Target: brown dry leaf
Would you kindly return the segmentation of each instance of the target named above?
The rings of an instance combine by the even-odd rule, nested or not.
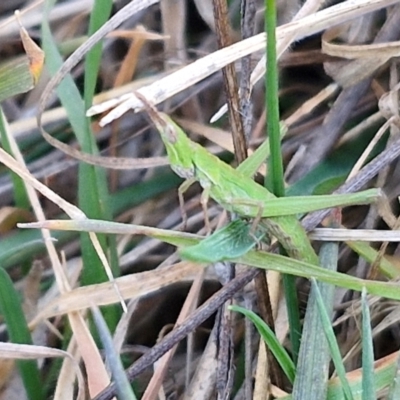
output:
[[[335,81],[343,87],[347,87],[357,83],[371,75],[381,66],[394,57],[400,56],[400,41],[385,43],[379,43],[359,45],[343,44],[334,43],[334,40],[343,34],[349,28],[348,24],[326,30],[322,36],[322,52],[328,55],[353,60],[349,62],[324,63],[325,72],[332,77]]]
[[[190,384],[187,388],[183,398],[184,400],[207,399],[212,398],[215,386],[217,366],[218,362],[217,358],[218,348],[216,335],[211,332],[206,346],[197,363],[195,372],[191,380]]]
[[[91,397],[94,397],[101,392],[104,388],[110,384],[110,377],[109,377],[102,358],[94,340],[89,330],[82,317],[79,313],[68,312],[70,325],[78,344],[79,353],[82,358],[83,359],[87,375],[87,381],[89,393]]]
[[[378,376],[379,372],[385,370],[389,368],[393,368],[393,373],[395,372],[398,359],[400,352],[398,351],[387,356],[382,358],[375,361],[373,365],[373,370],[376,376]],[[354,385],[356,382],[360,382],[363,376],[362,372],[362,368],[359,368],[346,373],[346,377],[350,384],[350,385]],[[341,385],[339,377],[334,378],[329,380],[329,386],[332,387]]]
[[[3,390],[4,386],[9,384],[10,378],[13,371],[14,371],[15,361],[11,359],[0,358],[0,390]]]
[[[35,360],[39,358],[44,358],[65,357],[71,360],[73,366],[78,380],[78,392],[77,399],[82,400],[85,398],[84,391],[84,379],[78,364],[74,358],[72,358],[70,354],[62,350],[43,346],[39,346],[23,344],[5,343],[1,342],[0,345],[0,356],[7,360],[5,363],[3,359],[0,364],[3,370],[6,364],[7,366],[8,360],[22,359],[27,360]],[[4,378],[1,373],[1,378]],[[7,367],[5,372],[7,373]]]
[[[228,132],[219,128],[214,127],[202,124],[201,123],[185,119],[175,118],[176,122],[186,131],[190,131],[203,136],[209,140],[213,142],[222,148],[232,153],[234,153],[232,138],[231,134]]]
[[[392,119],[394,124],[399,127],[400,123],[399,122],[399,94],[400,86],[398,83],[393,89],[388,92],[384,93],[380,98],[378,103],[379,109],[382,115],[387,119]]]
[[[198,264],[182,262],[161,270],[155,270],[124,276],[116,279],[116,282],[124,299],[142,297],[169,285],[183,280],[192,278],[195,273],[201,268]],[[44,307],[30,324],[31,327],[35,325],[42,320],[67,313],[88,308],[93,305],[99,306],[116,303],[118,302],[118,296],[114,289],[113,284],[109,282],[99,284],[80,287],[62,295],[45,307]]]
[[[159,34],[147,31],[144,27],[140,25],[135,30],[129,31],[117,31],[110,34],[109,36],[115,36],[129,38],[134,39],[131,43],[127,53],[123,61],[120,69],[116,77],[114,85],[116,87],[121,86],[131,80],[135,72],[140,52],[143,46],[147,40],[163,40],[166,38]]]
[[[271,383],[269,377],[269,365],[265,346],[266,346],[265,342],[260,339],[258,349],[257,366],[256,370],[253,400],[261,400],[268,399],[270,395],[271,387]]]
[[[161,386],[171,361],[176,351],[178,346],[176,345],[159,359],[155,367],[154,373],[150,381],[142,398],[144,400],[152,400],[157,398],[157,394],[161,390]],[[175,324],[175,328],[179,326],[189,315],[196,308],[205,274],[205,269],[203,268],[197,271],[197,275],[191,287],[188,295],[177,319]]]
[[[42,274],[43,267],[40,261],[35,261],[32,265],[28,274],[24,280],[23,293],[23,305],[22,305],[25,316],[27,320],[31,319],[37,312],[37,308],[38,302],[40,295],[40,285]]]
[[[73,366],[73,364],[69,358],[65,358],[58,376],[57,382],[56,389],[54,393],[54,399],[65,400],[69,400],[74,399],[75,379],[75,372]],[[72,355],[75,359],[79,360],[79,350],[74,336],[72,336],[70,341],[68,345],[67,352]]]
[[[24,48],[29,60],[30,70],[33,78],[34,84],[36,84],[41,74],[43,68],[44,62],[44,53],[40,47],[31,39],[28,33],[21,23],[19,19],[19,12],[16,10],[15,14],[20,24],[20,35],[22,42]]]
[[[9,207],[4,207],[0,208],[0,234],[4,234],[10,231],[15,228],[17,223],[24,222],[30,222],[34,221],[32,213],[24,209],[13,207],[7,206]]]

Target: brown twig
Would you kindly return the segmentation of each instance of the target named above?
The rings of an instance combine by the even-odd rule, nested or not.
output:
[[[227,100],[230,125],[232,130],[232,135],[235,152],[235,156],[238,164],[247,158],[247,145],[243,127],[242,119],[240,113],[240,103],[238,86],[236,72],[234,64],[232,62],[222,69],[224,84]],[[226,0],[213,0],[214,12],[214,17],[219,47],[222,48],[232,45],[231,33],[231,29],[229,21],[228,9]]]

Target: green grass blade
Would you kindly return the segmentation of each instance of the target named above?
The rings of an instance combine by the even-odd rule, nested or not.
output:
[[[95,91],[101,59],[102,51],[102,41],[100,41],[89,51],[85,58],[85,77],[84,86],[85,110],[92,106],[93,102],[93,98]],[[100,2],[95,2],[90,17],[88,35],[89,37],[99,29],[109,19],[111,12],[113,1],[109,0],[103,0]]]
[[[337,374],[342,385],[343,393],[344,398],[348,400],[352,400],[353,398],[352,392],[348,381],[346,377],[346,373],[345,369],[338,344],[332,327],[330,318],[326,310],[323,298],[322,297],[321,292],[318,286],[316,279],[312,278],[311,280],[313,289],[315,292],[316,299],[324,333],[329,345],[331,355]]]
[[[361,297],[362,305],[362,377],[363,375],[362,384],[362,400],[374,400],[377,398],[374,380],[374,360],[373,341],[371,327],[371,321],[366,291],[363,288]]]
[[[271,154],[269,161],[269,172],[266,184],[276,196],[281,197],[285,195],[285,189],[283,175],[283,165],[281,147],[279,116],[279,107],[278,84],[279,78],[278,74],[276,48],[276,0],[266,0],[265,17],[265,31],[267,35],[266,48],[266,72],[266,100],[267,122],[267,128]]]
[[[105,170],[86,164],[79,164],[78,193],[79,205],[85,214],[92,218],[111,219],[111,214],[109,210],[109,200]],[[67,112],[68,117],[74,132],[83,151],[92,154],[97,154],[97,147],[90,126],[90,122],[85,113],[85,104],[71,76],[69,74],[60,84],[57,89],[60,99]],[[88,236],[84,233],[81,237],[81,245],[84,268],[82,274],[82,284],[88,284],[101,282],[107,280],[107,276]],[[51,73],[55,74],[61,66],[63,61],[51,33],[47,18],[55,1],[47,1],[42,25],[43,47],[47,56],[47,66]],[[110,314],[106,317],[110,326],[115,325],[118,317],[116,310],[110,310]],[[108,245],[106,237],[100,235],[98,238],[104,251]],[[108,252],[115,256],[115,247],[112,242]],[[115,257],[111,258],[111,266],[116,267],[116,263],[112,262]],[[115,267],[113,272],[116,276],[118,271]],[[85,75],[93,73],[87,69]],[[90,65],[97,71],[95,65]],[[91,93],[88,98],[93,98]],[[95,60],[99,61],[96,55]]]
[[[279,81],[276,47],[276,27],[277,23],[276,18],[276,0],[265,0],[265,31],[267,36],[266,45],[266,80],[265,84],[266,100],[267,126],[267,131],[271,154],[268,160],[269,170],[268,174],[265,179],[264,186],[269,187],[272,193],[279,197],[285,196],[285,191],[281,145],[279,117],[279,95],[278,91]],[[301,327],[298,300],[295,281],[294,277],[285,275],[282,277],[289,322],[289,330],[292,347],[293,357],[296,363],[300,345],[301,333]],[[280,246],[281,252],[283,252],[282,246]]]
[[[112,219],[112,215],[110,207],[110,198],[107,185],[107,179],[105,170],[88,165],[81,165],[79,173],[79,203],[85,212],[90,212],[98,218],[102,218],[108,220]],[[85,60],[84,89],[84,96],[85,110],[91,106],[92,104],[100,66],[103,42],[99,41],[86,55]],[[90,284],[94,282],[100,282],[99,277],[101,277],[101,281],[106,279],[104,272],[101,265],[98,261],[93,247],[88,237],[85,234],[81,239],[85,244],[83,255],[84,262],[92,264],[95,258],[96,262],[92,269],[86,268],[82,277],[83,284]],[[107,21],[110,16],[113,1],[107,0],[100,2],[95,2],[90,17],[88,35],[89,37],[95,33]],[[110,262],[115,276],[119,275],[115,238],[111,237],[100,237],[103,249],[107,248],[110,255]],[[85,118],[86,128],[86,133],[82,147],[83,150],[91,154],[98,154],[98,150],[91,127],[89,118]],[[101,275],[95,276],[102,271]],[[91,191],[88,196],[88,189]],[[95,210],[92,209],[95,204]],[[108,318],[112,318],[111,314]]]
[[[296,379],[293,388],[293,398],[298,399],[306,398],[310,393],[310,388],[312,388],[312,397],[322,399],[326,398],[328,383],[328,375],[330,360],[330,356],[328,342],[322,333],[323,327],[323,323],[319,315],[319,308],[314,287],[312,287],[309,296],[305,318],[297,366],[297,370]],[[321,267],[336,272],[338,256],[338,247],[337,243],[324,243],[320,252],[320,263]],[[334,286],[326,283],[318,283],[329,321],[330,321],[333,309]]]
[[[45,254],[46,248],[40,231],[19,231],[13,235],[9,235],[1,239],[0,244],[0,264],[6,269],[21,263],[23,263],[36,257]],[[52,237],[57,241],[57,245],[63,246],[68,240],[71,240],[78,235],[74,232],[53,232]]]
[[[21,305],[19,296],[14,288],[13,283],[3,268],[0,268],[0,311],[4,318],[7,328],[10,341],[17,344],[32,344],[31,336]],[[36,360],[18,360],[17,363],[27,395],[30,400],[40,400],[45,398],[42,389],[40,374]]]
[[[30,204],[23,180],[14,173],[10,171],[10,174],[13,186],[14,202],[17,207],[25,209],[30,209]],[[0,130],[1,144],[5,151],[12,155],[12,153],[7,135],[7,122],[0,106]]]
[[[368,243],[364,242],[345,242],[349,247],[360,256],[366,260],[367,262],[372,263],[376,261],[378,257],[378,251],[372,248]],[[387,278],[392,279],[398,278],[399,274],[399,268],[391,262],[386,258],[384,257],[379,260],[379,266],[380,272],[382,272]]]
[[[236,168],[239,171],[244,175],[248,177],[252,177],[257,171],[262,164],[266,162],[267,159],[270,155],[270,146],[269,141],[267,138],[257,149]],[[283,124],[281,124],[280,133],[280,139],[283,138],[287,131],[287,127]]]
[[[79,204],[83,210],[94,218],[102,218],[108,220],[112,218],[110,209],[106,175],[104,170],[90,165],[80,165],[79,178],[79,192],[78,190]],[[94,93],[100,65],[102,49],[102,42],[98,42],[86,55],[85,60],[84,89],[84,96],[85,110],[92,105]],[[89,284],[106,280],[105,274],[90,240],[87,235],[82,235],[82,241],[84,244],[82,257],[84,261],[88,265],[92,264],[90,268],[85,268],[82,278],[82,284]],[[108,19],[110,15],[112,5],[112,1],[108,0],[100,2],[95,2],[92,10],[90,16],[88,36],[90,36],[98,30]],[[85,134],[82,138],[82,149],[91,154],[98,154],[97,144],[94,139],[94,135],[91,129],[90,119],[85,117],[83,121],[86,126]],[[114,275],[118,275],[116,248],[115,239],[102,236],[99,239],[102,245],[103,249],[107,248],[111,256],[110,260]]]
[[[110,367],[119,398],[126,400],[136,400],[136,397],[132,389],[122,364],[120,357],[116,350],[109,330],[101,313],[97,307],[92,307],[91,309],[93,318],[99,334],[100,339],[103,345],[105,352],[108,366]]]
[[[24,56],[24,57],[8,63],[4,64],[0,66],[0,102],[4,100],[12,97],[18,94],[24,93],[30,91],[34,86],[34,79],[31,72],[29,64],[28,58]]]
[[[288,354],[282,345],[280,344],[272,330],[269,327],[258,315],[251,311],[239,306],[234,305],[229,307],[230,310],[242,313],[244,315],[252,321],[256,327],[260,335],[263,339],[275,357],[287,377],[291,383],[294,381],[295,375],[295,367],[293,362]]]

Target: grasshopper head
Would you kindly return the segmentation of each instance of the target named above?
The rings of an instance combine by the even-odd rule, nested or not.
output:
[[[195,171],[192,156],[193,153],[192,144],[182,129],[165,114],[158,111],[143,95],[136,91],[136,96],[141,100],[152,121],[158,130],[166,148],[167,153],[171,168],[173,169],[176,174],[183,178],[188,179],[194,177]]]
[[[171,167],[176,174],[183,178],[188,179],[194,177],[195,171],[192,155],[194,150],[191,142],[181,128],[165,114],[158,113],[162,120],[160,126],[156,124],[158,130],[166,148],[170,164]]]

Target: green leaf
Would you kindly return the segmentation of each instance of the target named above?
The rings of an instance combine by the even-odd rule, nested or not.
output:
[[[23,59],[19,59],[0,66],[0,102],[4,100],[12,97],[19,94],[24,93],[30,90],[34,87],[34,80],[30,71],[28,58],[24,57]]]
[[[91,309],[93,318],[106,354],[107,363],[111,370],[114,382],[115,382],[118,398],[126,400],[136,400],[136,398],[122,364],[120,357],[115,348],[112,336],[102,315],[98,308],[93,306]]]
[[[0,311],[4,318],[6,324],[10,342],[18,344],[32,344],[32,340],[22,307],[18,293],[14,289],[13,283],[4,269],[0,267]],[[27,395],[30,400],[40,400],[44,398],[40,376],[40,372],[38,368],[36,360],[18,360],[17,363]]]
[[[234,305],[229,307],[230,310],[242,313],[253,322],[257,329],[260,335],[263,339],[270,350],[275,357],[279,364],[282,368],[285,374],[291,383],[293,383],[295,376],[295,367],[293,362],[288,354],[284,348],[279,342],[274,333],[269,327],[258,315],[251,311],[239,306]]]
[[[14,201],[16,206],[20,208],[26,209],[30,209],[30,203],[23,180],[16,174],[12,172],[10,172],[11,179],[13,184],[14,194]],[[0,109],[0,134],[2,146],[10,155],[13,155],[10,144],[8,138],[8,134],[12,134],[9,132],[7,135],[7,130],[8,126],[7,121],[1,108]]]
[[[326,338],[328,342],[332,359],[336,369],[336,372],[342,385],[343,395],[345,399],[349,400],[353,400],[353,395],[348,381],[346,377],[346,372],[340,351],[339,346],[336,339],[335,334],[331,325],[331,320],[326,310],[326,306],[322,297],[321,292],[317,284],[316,280],[312,277],[312,286],[315,293],[318,306],[319,313],[322,323],[323,330]]]
[[[362,378],[362,400],[375,400],[377,397],[374,380],[374,360],[373,341],[371,327],[371,321],[367,297],[365,289],[363,289],[361,298],[362,306]]]
[[[328,317],[322,321],[320,315],[320,307],[317,301],[314,284],[312,286],[308,298],[306,313],[304,319],[302,336],[297,365],[296,379],[293,388],[293,397],[297,399],[306,398],[310,396],[317,399],[325,399],[327,391],[329,369],[331,358],[328,343],[325,337],[321,333],[323,329],[323,323],[327,321],[330,327],[330,321],[333,310],[333,305],[335,286],[326,283],[318,282],[318,288],[323,298],[324,310]],[[322,244],[319,257],[321,267],[335,272],[337,268],[338,252],[338,243],[327,242]]]
[[[71,76],[67,75],[57,88],[57,93],[66,111],[74,133],[83,151],[92,154],[97,154],[98,150],[90,124],[90,119],[86,117],[85,104],[90,103],[93,96],[94,78],[88,74],[97,76],[98,64],[100,60],[99,52],[102,48],[100,43],[93,51],[95,55],[90,62],[85,64],[85,79],[90,81],[85,87],[88,91],[83,100],[77,87]],[[103,169],[91,165],[80,163],[78,179],[78,196],[79,206],[85,214],[92,218],[111,219],[106,173]],[[101,262],[87,234],[81,234],[81,241],[82,257],[84,266],[81,283],[85,285],[107,281],[107,275]],[[46,4],[44,18],[42,25],[43,46],[46,53],[46,65],[52,74],[58,73],[63,63],[60,53],[52,35],[48,21],[48,16],[55,0],[48,0]],[[104,251],[111,255],[111,264],[114,276],[119,272],[116,261],[116,256],[115,240],[99,235],[98,239]],[[94,9],[96,22],[90,26],[95,29],[100,20],[104,22],[107,20],[110,7],[103,8],[102,13],[100,5]],[[118,318],[118,311],[110,310],[107,320],[110,326],[115,325]],[[107,3],[103,0],[102,5]]]

